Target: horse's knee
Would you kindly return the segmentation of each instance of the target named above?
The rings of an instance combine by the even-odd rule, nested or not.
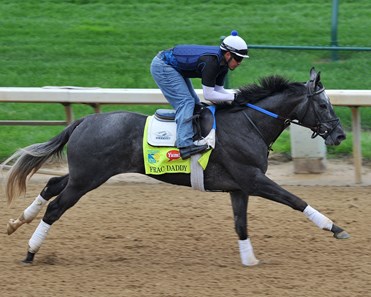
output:
[[[48,200],[55,196],[56,196],[66,187],[68,180],[68,175],[64,175],[66,176],[58,177],[54,177],[49,180],[47,184],[41,192],[40,195],[46,200]]]

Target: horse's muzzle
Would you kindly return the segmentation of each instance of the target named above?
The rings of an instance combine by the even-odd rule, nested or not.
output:
[[[331,145],[337,146],[338,145],[344,140],[346,139],[346,135],[341,126],[342,125],[337,125],[326,138],[325,140],[325,144],[330,146]]]
[[[312,138],[314,138],[319,135],[320,136],[325,139],[325,144],[329,146],[332,145],[339,145],[342,141],[346,139],[346,135],[342,127],[338,118],[336,118],[320,124],[311,131],[313,131]]]

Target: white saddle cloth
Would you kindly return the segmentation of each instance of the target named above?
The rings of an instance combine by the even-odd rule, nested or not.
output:
[[[152,146],[167,146],[174,147],[176,142],[176,122],[171,120],[164,120],[160,119],[155,116],[150,116],[147,139],[148,143]],[[206,144],[215,149],[215,131],[213,128],[208,135],[204,138],[200,140],[196,140],[198,145]]]

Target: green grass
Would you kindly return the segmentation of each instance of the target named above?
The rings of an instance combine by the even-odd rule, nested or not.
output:
[[[228,35],[232,29],[237,29],[249,44],[282,45],[320,45],[325,46],[330,45],[332,1],[313,0],[243,1],[181,1],[159,0],[150,1],[114,0],[1,0],[0,5],[0,87],[15,87],[63,86],[67,85],[109,88],[156,88],[149,71],[149,65],[154,55],[160,50],[181,43],[190,43],[216,45],[222,35]],[[371,64],[371,52],[339,52],[339,61],[331,62],[331,53],[327,51],[271,50],[250,49],[250,58],[229,76],[229,86],[235,88],[256,81],[262,76],[270,74],[281,74],[295,81],[307,81],[310,67],[315,66],[322,74],[322,80],[328,89],[368,89]],[[338,33],[338,44],[344,46],[371,46],[370,32],[371,22],[369,15],[371,4],[370,0],[347,1],[340,1]],[[46,141],[64,127],[0,127],[0,135],[2,142],[0,149],[0,160],[12,153],[15,149],[35,142]],[[0,119],[64,119],[63,106],[43,104],[26,105],[16,104],[0,104]],[[370,146],[371,108],[363,108],[362,113],[364,156],[370,158],[366,148]],[[122,109],[152,113],[155,107],[131,106],[104,107],[104,111]],[[351,136],[348,132],[348,139],[344,145],[329,150],[330,154],[351,154]],[[336,108],[346,131],[350,130],[350,112],[348,108]],[[289,150],[289,139],[282,136],[274,146],[275,150]],[[92,112],[88,106],[75,106],[75,114],[77,118]],[[200,80],[194,80],[195,87],[200,88]]]

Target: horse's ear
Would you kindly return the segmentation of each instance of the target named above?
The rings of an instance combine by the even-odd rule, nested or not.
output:
[[[315,86],[318,86],[320,82],[320,72],[318,72],[316,78],[315,82]]]
[[[313,92],[315,90],[316,86],[319,81],[319,77],[320,78],[316,71],[314,67],[313,66],[310,70],[310,79],[308,83],[308,86],[309,90]]]
[[[311,81],[315,81],[317,76],[317,73],[314,67],[313,66],[310,70],[310,79]]]

